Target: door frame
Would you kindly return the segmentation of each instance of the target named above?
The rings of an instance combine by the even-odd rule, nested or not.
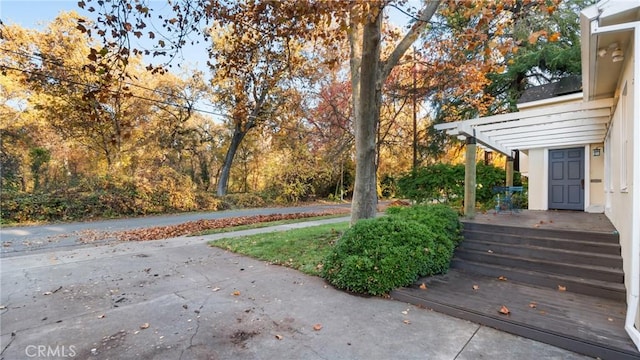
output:
[[[577,211],[585,211],[589,208],[590,204],[590,156],[589,158],[590,150],[590,145],[587,144],[583,146],[577,146],[573,145],[567,146],[561,146],[545,149],[543,156],[544,160],[543,172],[543,190],[546,195],[544,198],[544,208],[549,211],[549,191],[550,187],[549,180],[549,165],[550,167],[549,154],[550,150],[558,150],[584,147],[583,161],[584,181],[584,202],[582,210],[574,210]]]

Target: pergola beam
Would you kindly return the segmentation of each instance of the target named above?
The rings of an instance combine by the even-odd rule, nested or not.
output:
[[[528,140],[522,140],[521,138],[517,138],[495,139],[496,142],[506,147],[517,146],[521,144],[525,144],[533,142],[541,142],[550,141],[558,139],[563,139],[568,140],[590,138],[598,138],[603,139],[606,133],[606,129],[597,129],[599,130],[582,131],[576,132],[570,135],[559,133],[543,135],[539,135]]]
[[[574,103],[556,106],[551,106],[543,108],[490,116],[455,122],[434,125],[436,130],[445,130],[452,129],[463,123],[470,126],[475,126],[492,124],[497,123],[502,123],[533,118],[550,116],[555,117],[560,114],[601,109],[610,109],[613,105],[613,98],[609,98],[586,102]]]
[[[609,122],[609,118],[610,114],[607,113],[611,110],[606,110],[607,115],[602,115],[603,111],[597,110],[593,112],[587,112],[578,116],[574,114],[558,114],[556,117],[557,121],[553,121],[553,117],[535,118],[520,120],[515,120],[507,123],[503,123],[484,125],[478,125],[474,127],[485,131],[515,129],[522,127],[533,126],[549,126],[555,124],[560,124],[568,122],[575,122],[579,124],[594,124],[592,123],[603,124]]]
[[[485,135],[483,133],[477,132],[469,126],[463,124],[459,128],[459,133],[468,137],[475,137],[476,141],[484,146],[493,150],[501,153],[507,156],[511,156],[511,150],[495,142]]]
[[[508,137],[515,138],[520,137],[524,134],[530,134],[534,133],[537,135],[543,135],[549,133],[558,132],[558,130],[567,129],[574,129],[577,131],[606,129],[606,125],[597,123],[588,123],[568,122],[567,123],[551,124],[543,126],[526,126],[521,128],[517,128],[501,130],[486,131],[480,128],[480,131],[493,138],[503,138]]]

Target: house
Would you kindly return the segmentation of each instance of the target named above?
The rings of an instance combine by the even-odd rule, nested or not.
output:
[[[640,315],[639,309],[640,275],[640,81],[635,81],[640,74],[640,1],[609,0],[600,2],[581,12],[582,74],[582,92],[566,91],[562,88],[541,91],[542,95],[520,104],[518,112],[437,125],[436,128],[466,140],[465,215],[473,218],[475,199],[475,151],[477,144],[507,156],[507,182],[517,153],[522,161],[521,171],[528,175],[529,183],[528,201],[530,210],[567,210],[604,213],[619,232],[625,281],[627,307],[625,331],[640,350]]]

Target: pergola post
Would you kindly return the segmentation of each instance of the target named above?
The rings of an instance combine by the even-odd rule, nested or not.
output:
[[[476,137],[466,137],[465,162],[465,178],[464,201],[464,216],[469,219],[473,219],[475,216],[476,190]]]
[[[507,156],[506,163],[506,184],[504,184],[508,187],[512,187],[513,186],[514,168],[514,158],[511,156]]]

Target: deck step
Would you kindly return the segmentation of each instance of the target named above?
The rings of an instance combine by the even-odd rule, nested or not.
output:
[[[581,251],[569,250],[555,247],[541,246],[535,246],[519,244],[502,243],[471,239],[465,239],[460,249],[479,251],[501,255],[506,255],[551,261],[558,261],[573,264],[590,265],[620,269],[623,265],[621,256],[597,252],[584,251],[582,247],[576,246]]]
[[[446,274],[421,279],[412,286],[395,290],[390,294],[393,299],[405,302],[460,318],[589,356],[594,358],[628,360],[640,358],[640,354],[624,330],[625,306],[624,301],[618,301],[520,284],[511,280],[517,275],[510,269],[501,269],[509,276],[509,281],[498,281],[495,276],[489,277],[465,272],[454,268]],[[499,312],[500,306],[506,306],[511,312],[507,317]]]
[[[566,291],[609,299],[622,301],[626,301],[626,291],[623,283],[618,282],[602,281],[575,276],[561,275],[528,270],[519,267],[507,266],[503,266],[481,262],[471,261],[455,257],[452,261],[452,268],[471,273],[497,278],[504,276],[507,280],[557,290],[562,286]]]
[[[621,249],[618,242],[587,241],[583,240],[567,239],[555,237],[549,237],[522,235],[476,230],[464,229],[463,234],[465,240],[486,241],[497,243],[543,247],[568,250],[597,253],[599,254],[620,255]]]
[[[506,225],[488,224],[469,222],[464,222],[463,227],[465,232],[478,231],[489,233],[496,235],[505,234],[523,237],[554,238],[568,240],[573,240],[593,242],[598,242],[614,244],[619,244],[619,234],[616,232],[601,232],[583,231],[556,229],[547,229],[536,227],[520,227],[515,224],[512,226]]]
[[[525,257],[505,255],[494,253],[489,253],[481,251],[468,250],[461,247],[456,250],[456,257],[466,260],[476,262],[516,268],[544,273],[580,277],[587,279],[606,281],[617,283],[622,283],[624,280],[623,269],[598,266],[575,264],[559,261],[550,261]]]

